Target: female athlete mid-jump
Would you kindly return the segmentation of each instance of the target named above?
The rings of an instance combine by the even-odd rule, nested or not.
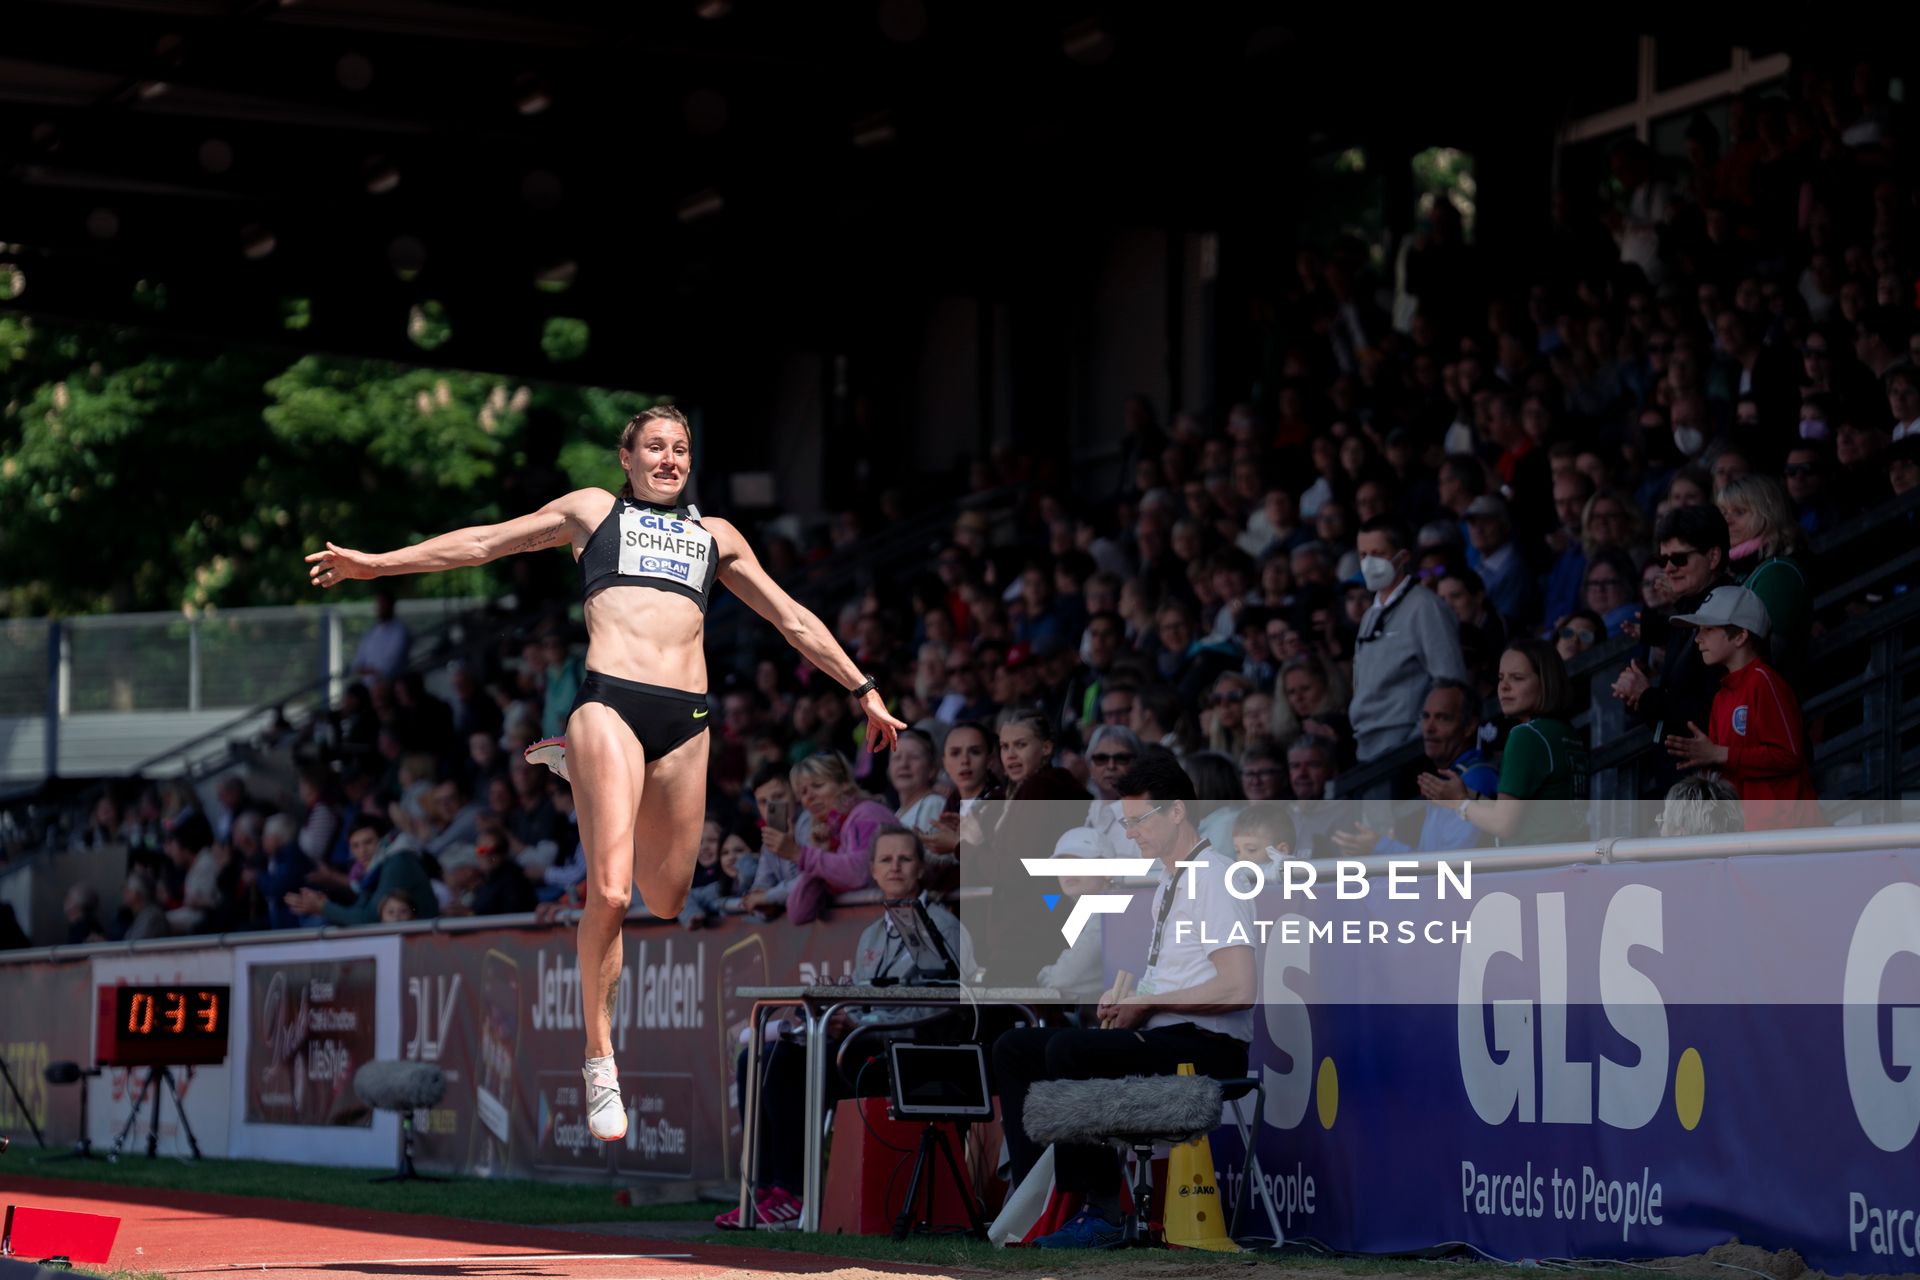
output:
[[[819,670],[853,692],[868,718],[868,745],[891,748],[904,724],[888,713],[871,677],[864,677],[824,624],[771,580],[738,529],[681,501],[690,473],[690,429],[682,413],[664,405],[636,415],[621,432],[619,459],[628,481],[617,496],[595,488],[576,490],[527,515],[501,523],[458,530],[397,551],[369,554],[333,545],[308,557],[311,582],[327,590],[345,581],[484,564],[506,555],[571,545],[581,570],[588,638],[587,674],[567,722],[565,751],[588,868],[577,940],[586,1040],[589,1129],[603,1142],[624,1138],[628,1126],[612,1056],[611,1027],[623,959],[621,928],[635,885],[653,916],[672,920],[688,894],[702,831],[708,758],[704,616],[716,578],[770,623]]]

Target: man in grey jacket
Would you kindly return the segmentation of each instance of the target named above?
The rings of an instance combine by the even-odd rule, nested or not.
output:
[[[1364,583],[1375,596],[1361,622],[1355,645],[1354,688],[1349,714],[1362,764],[1382,756],[1416,739],[1423,698],[1434,679],[1466,679],[1454,614],[1435,594],[1412,581],[1410,539],[1404,526],[1390,516],[1376,516],[1363,524],[1357,542]]]
[[[157,893],[155,881],[151,873],[144,869],[136,868],[129,872],[123,891],[122,901],[129,924],[118,940],[137,941],[171,936],[171,930],[164,911],[155,900]]]

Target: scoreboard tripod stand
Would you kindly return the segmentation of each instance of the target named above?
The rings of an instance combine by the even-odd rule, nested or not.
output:
[[[168,1065],[148,1066],[146,1077],[134,1099],[128,1118],[113,1145],[109,1158],[116,1162],[138,1121],[149,1091],[152,1095],[151,1113],[146,1142],[146,1155],[156,1159],[159,1136],[163,1089],[172,1096],[181,1131],[186,1138],[193,1159],[199,1160],[202,1156],[181,1099],[179,1087]],[[189,1084],[192,1078],[192,1066],[184,1067]]]

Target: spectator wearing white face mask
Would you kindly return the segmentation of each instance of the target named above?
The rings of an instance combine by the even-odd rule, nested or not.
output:
[[[1687,395],[1676,399],[1671,410],[1671,429],[1675,448],[1690,463],[1702,456],[1711,441],[1709,404],[1703,396]]]
[[[1416,584],[1408,572],[1411,560],[1407,530],[1390,517],[1378,517],[1365,523],[1358,539],[1363,580],[1376,597],[1362,620],[1354,649],[1354,691],[1349,713],[1360,762],[1371,761],[1400,747],[1417,736],[1421,705],[1430,684],[1439,678],[1467,679],[1453,612],[1430,591]]]

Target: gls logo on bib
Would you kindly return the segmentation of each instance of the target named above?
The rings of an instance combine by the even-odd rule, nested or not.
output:
[[[640,528],[655,530],[676,535],[683,533],[686,527],[685,523],[677,519],[673,519],[651,512],[638,513],[635,522]]]
[[[621,512],[618,571],[622,576],[663,578],[684,584],[704,580],[713,542],[711,534],[691,522],[653,512],[628,508]]]

